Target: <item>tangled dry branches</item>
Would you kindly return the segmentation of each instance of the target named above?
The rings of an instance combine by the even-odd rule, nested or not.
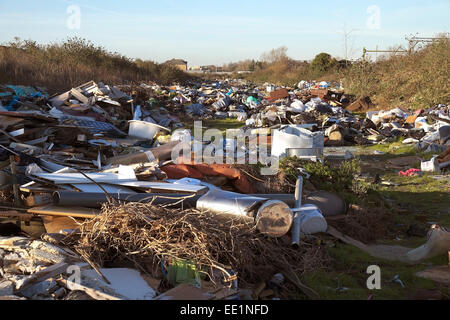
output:
[[[279,239],[272,239],[256,233],[252,225],[245,221],[221,217],[217,215],[193,210],[185,211],[162,208],[146,204],[130,203],[121,205],[109,204],[103,207],[102,214],[81,226],[79,234],[66,239],[78,252],[98,266],[104,266],[116,260],[131,260],[137,268],[154,274],[161,262],[174,258],[191,260],[200,268],[212,276],[214,270],[223,270],[230,268],[238,274],[239,278],[249,283],[257,282],[283,270],[291,270],[299,273],[309,270],[314,270],[324,265],[325,253],[315,246],[305,244],[296,251]]]

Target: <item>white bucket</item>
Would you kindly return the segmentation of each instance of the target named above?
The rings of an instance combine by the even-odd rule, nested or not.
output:
[[[326,221],[320,210],[317,206],[310,204],[305,204],[297,211],[300,216],[300,226],[302,234],[309,235],[317,233],[326,232],[328,228],[327,222]]]
[[[159,131],[165,131],[171,133],[170,129],[148,122],[136,120],[130,120],[129,123],[129,130],[128,135],[132,137],[140,138],[141,139],[152,140]]]
[[[424,172],[438,172],[440,171],[440,167],[438,162],[437,159],[437,155],[430,160],[431,161],[421,162],[421,171]]]

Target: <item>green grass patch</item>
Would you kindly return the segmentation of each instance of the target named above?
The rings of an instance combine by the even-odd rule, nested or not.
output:
[[[436,290],[438,286],[433,281],[417,277],[416,273],[432,266],[444,265],[448,263],[446,255],[442,255],[418,264],[412,265],[399,262],[394,262],[372,257],[360,249],[346,244],[339,243],[334,247],[327,249],[333,261],[328,272],[310,272],[303,275],[302,280],[305,284],[316,290],[322,299],[355,300],[366,300],[370,295],[373,300],[400,299],[411,299],[418,290]],[[376,171],[384,181],[390,181],[396,184],[392,186],[380,185],[368,185],[369,191],[363,198],[357,196],[353,193],[347,192],[347,196],[352,196],[354,203],[361,201],[367,202],[380,196],[391,201],[385,203],[392,208],[390,227],[395,234],[392,239],[378,240],[380,244],[405,246],[411,248],[416,248],[426,243],[427,237],[408,236],[406,232],[411,225],[418,225],[425,230],[429,229],[431,221],[450,229],[450,199],[448,195],[450,190],[448,179],[439,180],[433,178],[433,174],[426,173],[416,177],[404,177],[398,176],[399,169],[383,165]],[[366,158],[365,162],[378,162],[401,156],[416,155],[427,160],[433,155],[420,152],[414,146],[402,144],[402,139],[388,143],[367,147],[363,149],[383,151],[385,155],[376,155]],[[366,272],[369,265],[377,265],[381,268],[382,290],[367,290],[366,282],[369,276]],[[329,168],[323,168],[317,167],[311,171],[323,181],[322,187],[330,187],[332,183],[328,185],[325,176],[334,177]],[[392,281],[396,275],[404,283],[405,289],[399,283]],[[446,290],[439,287],[443,295]],[[416,163],[415,167],[420,168],[420,163]],[[336,191],[342,195],[343,190]],[[396,211],[400,208],[404,211]]]
[[[433,281],[421,278],[415,275],[417,272],[425,270],[429,263],[444,264],[443,257],[439,257],[423,264],[410,265],[398,262],[394,262],[372,257],[363,251],[350,245],[338,243],[336,247],[327,249],[334,262],[330,267],[331,272],[313,272],[307,273],[302,277],[302,281],[308,286],[316,290],[322,299],[345,300],[365,300],[372,295],[372,299],[376,300],[395,299],[406,299],[411,292],[416,289],[434,289],[436,286]],[[369,290],[367,287],[367,280],[370,276],[367,272],[367,268],[372,265],[376,265],[380,267],[381,271],[381,290]],[[404,289],[399,283],[392,281],[396,274],[403,283],[405,287]]]
[[[411,208],[411,214],[418,213],[423,213],[429,221],[438,223],[445,227],[450,227],[450,199],[449,195],[450,189],[448,180],[439,180],[432,178],[432,174],[426,174],[416,177],[402,177],[391,174],[385,174],[382,178],[398,184],[398,186],[379,186],[378,191],[384,196],[399,203],[405,204],[406,208]]]
[[[417,147],[416,149],[414,145],[405,145],[402,143],[404,139],[402,137],[401,139],[393,141],[389,143],[381,143],[374,145],[366,147],[361,147],[366,150],[377,151],[383,152],[389,156],[404,155],[416,155],[418,152]]]
[[[245,126],[245,122],[238,121],[234,119],[226,118],[228,119],[212,119],[202,120],[202,134],[209,129],[217,129],[221,132],[224,137],[226,136],[226,129],[239,129]],[[194,120],[189,121],[186,120],[182,121],[184,127],[191,130],[192,134],[194,134]]]

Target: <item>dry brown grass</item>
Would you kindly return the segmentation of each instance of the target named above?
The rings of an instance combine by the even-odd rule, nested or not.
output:
[[[350,93],[359,97],[366,96],[371,96],[373,101],[381,108],[407,107],[413,109],[431,107],[440,103],[450,104],[450,85],[448,79],[448,75],[450,71],[450,39],[447,39],[429,45],[423,49],[409,54],[388,56],[375,63],[358,63],[348,70],[345,76],[345,87]]]
[[[390,221],[387,210],[381,206],[373,206],[364,205],[366,206],[352,205],[349,210],[345,218],[336,220],[328,219],[328,224],[334,227],[346,235],[364,243],[370,243],[380,239],[385,239],[389,231],[389,224],[393,221]]]
[[[150,81],[157,81],[163,84],[168,84],[174,81],[182,81],[191,77],[187,74],[170,66],[155,63],[151,61],[133,60],[119,54],[110,52],[103,48],[94,45],[88,41],[78,38],[70,38],[64,42],[45,45],[40,45],[33,41],[22,41],[18,40],[5,46],[0,46],[0,83],[46,87],[50,93],[60,92],[91,80],[113,84],[129,82]]]
[[[291,59],[287,59],[271,63],[266,63],[262,64],[261,68],[256,69],[253,73],[248,75],[246,78],[249,80],[257,82],[267,82],[274,83],[278,85],[286,85],[295,86],[301,80],[307,79],[311,79],[315,76],[311,71],[308,63],[301,62],[295,61]]]

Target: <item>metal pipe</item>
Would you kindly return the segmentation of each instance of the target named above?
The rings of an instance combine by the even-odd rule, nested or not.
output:
[[[206,194],[201,197],[197,203],[196,208],[202,211],[209,211],[214,213],[229,214],[252,217],[254,219],[254,212],[257,206],[268,200],[261,197],[256,197],[245,194],[236,193],[219,189],[211,189]]]
[[[256,197],[227,191],[219,189],[212,189],[198,200],[196,208],[202,211],[206,211],[220,215],[233,215],[242,218],[251,218],[256,224],[256,229],[263,234],[272,237],[281,237],[288,233],[292,225],[292,212],[288,205],[282,201],[276,200],[271,200],[261,197]]]
[[[285,202],[289,207],[295,207],[295,195],[293,194],[249,194],[249,196],[259,197],[264,198],[271,200],[277,200]]]
[[[158,193],[148,194],[150,193],[127,194],[114,194],[110,193],[109,195],[112,199],[123,202],[133,202],[148,203],[152,202],[155,205],[168,205],[172,204],[176,207],[195,207],[197,200],[202,196],[193,194],[180,194],[168,193],[162,194]],[[90,193],[66,191],[57,191],[53,193],[53,199],[54,205],[65,206],[80,206],[80,204],[85,207],[94,208],[100,208],[103,204],[109,202],[105,193]]]
[[[156,159],[160,161],[169,160],[171,159],[171,155],[173,150],[177,147],[180,142],[178,141],[173,141],[161,146],[154,148],[145,150],[146,152],[140,152],[113,157],[108,159],[107,164],[115,164],[128,165],[133,164],[150,162]],[[151,153],[147,152],[151,151]]]
[[[294,214],[294,218],[292,232],[292,245],[295,249],[299,246],[300,236],[300,214],[297,210]],[[303,178],[302,176],[299,176],[296,183],[295,198],[295,209],[299,209],[301,206],[302,200]]]

